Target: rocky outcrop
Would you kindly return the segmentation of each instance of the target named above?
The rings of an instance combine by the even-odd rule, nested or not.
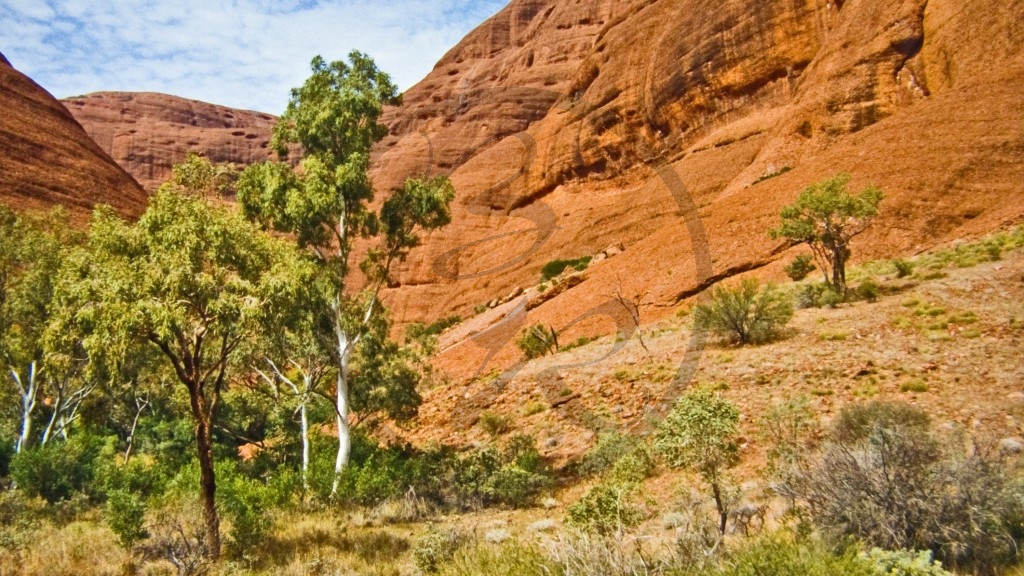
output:
[[[170,177],[172,166],[183,160],[189,151],[199,152],[215,163],[225,163],[239,168],[277,156],[268,147],[276,117],[264,113],[239,110],[158,93],[103,92],[63,100],[64,104],[94,140],[147,190],[152,192]]]
[[[83,220],[97,203],[108,204],[125,216],[139,215],[145,208],[146,196],[141,187],[96,144],[61,104],[43,88],[16,70],[0,54],[0,130],[0,203],[18,209],[47,209],[58,204],[67,207],[75,219]]]
[[[749,270],[775,276],[791,251],[765,234],[776,222],[779,209],[808,184],[841,172],[852,173],[854,187],[875,183],[886,193],[880,220],[854,247],[859,259],[910,253],[958,238],[977,235],[1024,218],[1024,60],[1024,2],[991,0],[815,0],[747,2],[694,0],[616,1],[515,0],[450,51],[387,117],[393,133],[379,149],[375,177],[379,188],[390,188],[412,174],[449,172],[458,189],[452,226],[431,235],[407,260],[387,298],[399,321],[428,319],[454,313],[472,317],[473,309],[518,287],[536,286],[542,265],[554,259],[593,255],[611,243],[623,243],[629,256],[594,264],[581,284],[529,311],[528,321],[572,328],[565,338],[610,332],[612,321],[596,316],[577,322],[618,293],[638,295],[644,320],[656,318],[715,281]],[[439,363],[456,373],[465,373],[491,354],[494,365],[507,365],[518,355],[510,340],[499,352],[469,340],[448,348]]]

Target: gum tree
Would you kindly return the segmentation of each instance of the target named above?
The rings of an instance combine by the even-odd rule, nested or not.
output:
[[[55,297],[67,317],[64,322],[85,334],[82,345],[90,356],[92,369],[100,371],[144,350],[154,350],[163,365],[187,391],[200,473],[200,487],[209,555],[216,560],[220,550],[219,518],[216,506],[212,437],[222,396],[237,366],[244,366],[265,331],[276,329],[293,312],[306,283],[303,262],[289,245],[269,238],[239,216],[199,199],[165,188],[152,198],[146,211],[136,225],[125,223],[103,207],[95,213],[86,247],[70,255]]]
[[[312,74],[301,87],[292,90],[290,101],[274,132],[273,145],[283,157],[291,144],[298,144],[303,154],[297,170],[279,161],[252,165],[238,178],[238,199],[246,215],[265,227],[293,235],[299,245],[313,256],[330,279],[325,298],[326,329],[318,335],[330,342],[328,347],[335,370],[334,400],[339,441],[332,494],[336,493],[339,474],[348,463],[350,448],[349,414],[351,389],[350,364],[354,352],[380,308],[379,294],[389,277],[392,266],[419,243],[419,231],[439,228],[450,221],[449,204],[455,192],[447,177],[408,181],[384,201],[378,213],[368,207],[375,194],[368,173],[371,147],[385,136],[388,130],[378,122],[384,106],[401,103],[395,86],[367,55],[353,51],[348,62],[327,62],[319,56],[312,61]],[[358,239],[379,238],[359,265],[364,275],[358,285],[353,279],[353,249]]]
[[[737,463],[739,458],[738,431],[739,412],[736,407],[707,388],[699,388],[682,397],[659,427],[655,439],[655,447],[671,467],[685,468],[698,472],[710,487],[719,515],[719,528],[721,535],[725,534],[729,509],[728,482],[727,471]]]
[[[839,295],[846,295],[845,267],[851,255],[850,244],[853,238],[866,230],[876,216],[883,194],[877,187],[868,185],[857,195],[848,194],[846,188],[850,180],[850,174],[839,174],[827,180],[813,184],[804,189],[794,203],[783,208],[781,212],[781,226],[770,231],[772,238],[785,238],[795,243],[804,243],[809,245],[825,276],[825,280]]]
[[[0,364],[17,389],[20,407],[20,416],[15,451],[19,453],[34,443],[42,445],[58,435],[66,438],[69,426],[76,418],[78,407],[94,387],[81,377],[82,358],[75,356],[74,341],[61,342],[69,347],[56,346],[47,342],[46,329],[53,315],[52,303],[58,272],[68,247],[79,241],[79,234],[70,231],[66,214],[61,208],[45,213],[16,214],[0,206]],[[44,396],[50,399],[41,410],[50,412],[38,438],[34,428],[40,407],[39,399]]]

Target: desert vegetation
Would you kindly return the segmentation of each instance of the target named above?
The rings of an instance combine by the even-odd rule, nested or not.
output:
[[[1000,261],[1024,245],[1024,228],[907,259],[851,265],[852,242],[877,216],[883,193],[870,185],[858,195],[847,194],[847,174],[809,185],[782,213],[773,237],[810,248],[785,267],[791,283],[777,285],[748,277],[723,282],[638,340],[643,354],[585,373],[590,391],[557,370],[608,341],[589,334],[559,346],[557,327],[540,323],[523,326],[514,341],[524,361],[540,368],[519,380],[552,393],[503,411],[498,402],[449,417],[463,441],[448,444],[417,436],[417,416],[436,371],[430,361],[440,335],[462,321],[458,315],[395,329],[380,296],[398,265],[428,232],[449,224],[454,190],[447,177],[411,179],[377,203],[367,172],[371,147],[383,138],[382,106],[401,101],[395,87],[367,56],[354,52],[347,62],[312,61],[312,76],[296,90],[274,134],[273,148],[302,152],[298,170],[283,162],[260,163],[239,174],[191,154],[133,223],[101,207],[83,232],[72,231],[64,213],[0,213],[0,355],[5,373],[0,394],[0,574],[193,574],[691,575],[808,574],[919,575],[1020,573],[1024,525],[1023,441],[986,435],[1016,425],[1017,412],[1002,425],[935,416],[918,399],[960,386],[959,375],[943,381],[937,361],[883,367],[888,349],[850,370],[843,358],[866,335],[836,322],[840,312],[888,304],[898,310],[883,325],[911,349],[984,339],[985,353],[1019,339],[1024,317],[993,319],[914,291],[966,268]],[[712,333],[706,365],[660,414],[632,409],[677,383],[678,342],[703,331]],[[542,284],[591,264],[584,258],[551,261],[540,270]],[[494,372],[459,385],[493,387],[495,399],[512,385]],[[590,447],[565,456],[554,451],[574,432]],[[615,299],[639,327],[641,297]],[[758,367],[732,366],[740,354],[760,354]],[[792,381],[784,383],[775,366],[793,360]],[[819,268],[825,281],[807,280]]]

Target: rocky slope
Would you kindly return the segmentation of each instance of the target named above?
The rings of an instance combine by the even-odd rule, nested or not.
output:
[[[379,149],[375,178],[382,190],[422,172],[450,173],[458,189],[453,225],[429,237],[407,261],[387,299],[399,321],[432,319],[451,313],[472,317],[477,306],[538,285],[540,267],[554,259],[593,255],[620,243],[625,253],[590,267],[577,285],[548,300],[517,308],[520,298],[474,319],[464,338],[447,338],[439,364],[454,375],[470,375],[490,356],[490,367],[510,365],[519,355],[510,341],[524,323],[542,322],[566,329],[565,339],[613,331],[615,293],[638,300],[644,321],[661,317],[711,282],[747,270],[772,277],[796,251],[767,237],[780,209],[808,184],[844,171],[852,174],[855,190],[871,182],[886,192],[881,219],[855,246],[855,259],[916,252],[954,239],[974,236],[1024,218],[1024,24],[1024,1],[885,0],[724,2],[701,0],[611,1],[515,0],[454,47],[387,118],[393,133]]]
[[[145,207],[146,197],[139,185],[100,148],[56,99],[33,81],[13,68],[0,53],[0,140],[0,203],[18,209],[47,209],[57,204],[67,206],[75,219],[84,219],[96,203],[107,203],[126,216],[139,215]]]
[[[184,159],[189,150],[201,153],[212,161],[241,167],[270,158],[269,141],[276,117],[264,113],[234,109],[158,93],[104,92],[66,99],[62,102],[97,143],[106,151],[148,191],[152,192],[170,177],[171,167]]]

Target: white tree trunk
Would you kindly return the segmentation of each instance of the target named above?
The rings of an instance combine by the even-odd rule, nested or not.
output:
[[[16,453],[21,453],[23,449],[27,447],[31,434],[31,416],[36,405],[37,389],[38,391],[36,364],[33,360],[29,367],[27,382],[23,382],[17,371],[13,368],[9,369],[11,374],[19,388],[21,395],[22,410],[21,421],[21,432],[15,448]]]
[[[304,495],[309,493],[308,473],[310,454],[308,411],[308,402],[311,391],[311,381],[308,374],[303,377],[305,388],[301,397],[299,406],[302,449],[302,457],[301,474],[303,491]]]
[[[149,406],[149,400],[136,397],[135,402],[137,410],[133,420],[127,440],[127,446],[124,455],[124,463],[127,464],[129,460],[133,446],[138,423],[144,409]]]
[[[50,419],[44,431],[40,444],[41,446],[46,445],[53,432],[57,427],[58,421],[61,420],[64,407],[63,404],[64,400],[62,392],[58,390],[53,406],[53,411]]]
[[[350,455],[351,445],[350,429],[348,419],[348,383],[347,378],[349,356],[346,351],[341,357],[337,381],[336,404],[336,415],[338,439],[338,449],[335,466],[335,473],[331,493],[332,498],[336,495],[339,485],[341,473],[348,464]]]

